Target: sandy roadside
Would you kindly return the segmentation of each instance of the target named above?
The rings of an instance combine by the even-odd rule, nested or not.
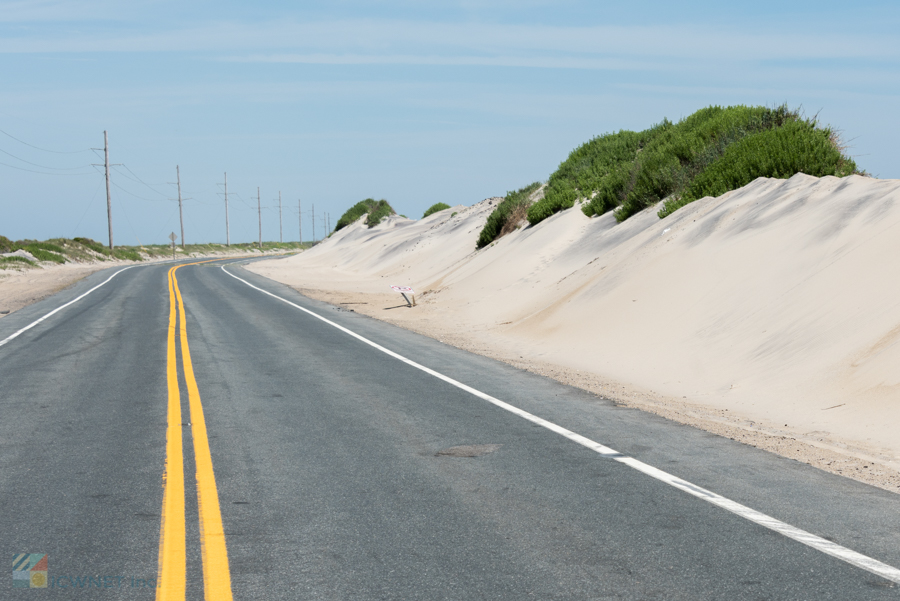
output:
[[[53,295],[96,271],[115,266],[109,263],[83,264],[70,264],[49,266],[43,269],[13,270],[6,270],[0,271],[0,318],[31,304]]]
[[[614,400],[894,491],[900,491],[900,439],[895,432],[900,413],[900,303],[900,283],[893,258],[900,252],[900,180],[795,176],[787,180],[761,180],[718,198],[701,199],[661,221],[651,209],[619,224],[611,214],[591,219],[575,208],[557,214],[537,226],[520,229],[481,250],[473,251],[478,233],[499,199],[488,199],[470,207],[460,205],[418,221],[395,217],[370,230],[362,222],[346,227],[306,253],[283,261],[256,263],[249,269],[307,294],[584,389]],[[403,308],[401,297],[390,293],[389,284],[411,285],[419,292],[415,309]]]

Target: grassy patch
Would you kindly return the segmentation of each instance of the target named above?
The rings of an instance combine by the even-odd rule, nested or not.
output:
[[[760,176],[789,177],[796,173],[847,175],[858,171],[854,162],[842,154],[839,142],[833,130],[821,127],[813,120],[804,119],[799,112],[783,105],[774,108],[741,106],[704,108],[676,123],[666,120],[642,132],[621,131],[597,137],[573,151],[550,178],[544,199],[529,207],[528,220],[535,224],[581,200],[583,212],[589,216],[600,215],[614,209],[616,218],[621,221],[667,198],[661,217],[698,198],[697,194],[720,194],[745,184]]]
[[[46,261],[60,263],[66,263],[65,250],[57,244],[32,240],[20,240],[14,242],[3,236],[0,236],[0,252],[5,253],[14,252],[21,249],[27,251],[39,261]]]
[[[90,249],[96,253],[105,255],[109,255],[109,249],[102,244],[89,238],[81,237],[77,237],[72,240],[78,243],[86,248]]]
[[[540,188],[542,182],[535,182],[516,191],[510,191],[489,216],[482,230],[476,243],[476,248],[480,249],[489,244],[496,239],[514,230],[520,221],[529,215],[530,196]]]
[[[2,256],[0,259],[0,269],[12,266],[13,267],[19,267],[25,265],[36,268],[37,264],[25,257],[17,256]]]
[[[450,206],[445,203],[440,202],[433,205],[427,209],[424,213],[422,219],[426,218],[432,214],[441,211],[451,208]]]
[[[338,220],[335,226],[335,232],[353,223],[364,215],[368,214],[371,209],[378,203],[373,198],[368,198],[355,204],[342,215]]]
[[[369,228],[376,227],[384,218],[395,214],[394,210],[386,200],[382,199],[377,202],[371,209],[369,212],[366,222]]]
[[[355,204],[343,214],[337,222],[334,231],[337,231],[353,223],[364,215],[368,215],[366,221],[369,228],[376,226],[385,217],[396,214],[394,210],[385,199],[377,200],[369,198]]]
[[[820,177],[827,175],[842,177],[858,172],[855,162],[843,155],[833,131],[827,128],[818,128],[813,121],[797,120],[781,127],[743,138],[726,148],[722,155],[692,180],[681,195],[665,202],[659,213],[659,217],[665,217],[681,207],[706,196],[718,196],[748,184],[758,177],[788,178],[797,173]]]

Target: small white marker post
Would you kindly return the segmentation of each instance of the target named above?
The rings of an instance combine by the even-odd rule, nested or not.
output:
[[[175,256],[175,240],[179,237],[173,232],[167,237],[171,240],[172,244],[173,256],[173,261],[176,257]]]
[[[396,291],[400,293],[406,301],[409,306],[412,307],[416,306],[414,291],[411,287],[406,286],[402,286],[392,285],[391,288]],[[409,293],[411,298],[407,297],[407,293]]]

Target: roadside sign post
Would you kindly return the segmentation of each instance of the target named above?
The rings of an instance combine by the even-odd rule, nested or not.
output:
[[[171,241],[172,243],[173,261],[176,257],[175,256],[176,249],[175,251],[175,242],[178,237],[173,231],[168,237]]]
[[[402,286],[392,285],[391,288],[396,291],[400,293],[406,301],[409,306],[412,307],[416,306],[414,290],[410,287],[406,286]],[[406,297],[408,293],[411,297]]]

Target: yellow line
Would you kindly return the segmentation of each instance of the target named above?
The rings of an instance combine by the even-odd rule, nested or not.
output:
[[[198,386],[195,378],[191,360],[186,329],[186,321],[184,305],[175,274],[177,267],[172,269],[172,279],[178,304],[182,361],[188,392],[195,460],[204,584],[204,593],[206,601],[230,601],[232,597],[231,583],[225,537],[207,432]]]
[[[157,590],[156,601],[183,601],[185,597],[186,563],[185,552],[185,503],[182,428],[180,397],[178,381],[175,339],[176,321],[176,298],[173,285],[175,267],[168,272],[168,281],[170,304],[167,350],[167,384],[168,392],[166,462],[163,478],[164,496],[161,517]]]

